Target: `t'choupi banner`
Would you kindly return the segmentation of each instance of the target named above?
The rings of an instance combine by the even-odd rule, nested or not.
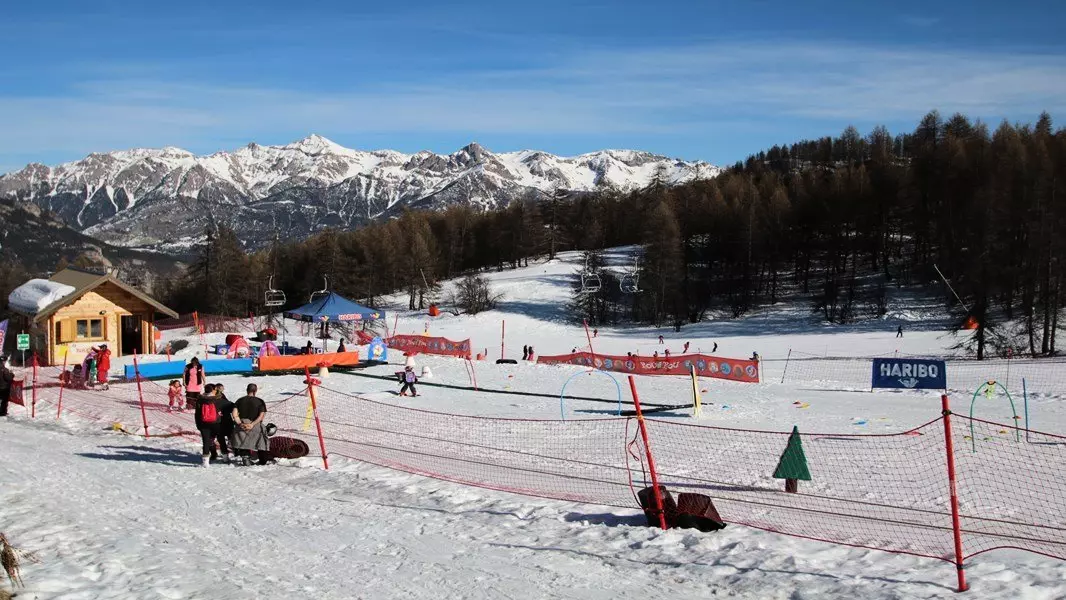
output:
[[[441,337],[432,337],[420,335],[397,334],[385,340],[388,347],[399,351],[452,356],[469,359],[471,355],[471,344],[469,339],[458,341],[454,341]]]
[[[759,373],[758,362],[753,360],[726,358],[697,354],[682,355],[669,358],[662,358],[631,356],[613,356],[579,352],[563,355],[538,357],[537,362],[541,364],[569,364],[587,366],[609,371],[646,375],[690,375],[694,367],[698,376],[754,383],[759,383]]]

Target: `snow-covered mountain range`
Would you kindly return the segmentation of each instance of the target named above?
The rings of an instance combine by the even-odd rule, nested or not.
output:
[[[201,238],[211,221],[231,224],[244,241],[256,246],[270,239],[275,225],[289,238],[304,237],[328,226],[350,229],[373,219],[388,217],[404,207],[442,209],[459,203],[486,210],[526,198],[542,198],[559,190],[580,193],[606,184],[623,191],[647,186],[657,178],[667,185],[716,176],[720,169],[707,163],[682,161],[638,151],[608,150],[564,158],[534,150],[495,154],[474,143],[446,156],[424,151],[410,155],[390,150],[363,151],[346,148],[315,134],[302,140],[283,146],[262,146],[252,143],[236,151],[200,156],[172,147],[89,154],[85,159],[52,167],[35,163],[0,178],[0,198],[31,203],[56,214],[72,228],[116,245],[151,247],[180,251]]]

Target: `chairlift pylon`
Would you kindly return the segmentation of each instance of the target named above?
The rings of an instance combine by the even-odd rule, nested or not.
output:
[[[312,303],[329,295],[330,293],[328,276],[324,276],[324,288],[321,290],[315,291],[311,294],[308,302]]]
[[[273,279],[273,275],[270,275],[268,283],[268,288],[265,293],[264,300],[264,306],[269,307],[275,307],[282,306],[288,301],[283,290],[274,289],[272,283]]]

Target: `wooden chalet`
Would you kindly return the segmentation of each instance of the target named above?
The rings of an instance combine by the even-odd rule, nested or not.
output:
[[[136,288],[121,281],[110,272],[103,273],[71,268],[67,268],[51,276],[48,281],[72,287],[74,290],[32,314],[13,305],[11,309],[24,317],[13,321],[10,333],[12,337],[22,329],[31,334],[31,349],[37,352],[41,364],[62,365],[65,357],[69,365],[81,361],[92,347],[106,344],[114,356],[150,353],[154,352],[154,323],[156,312],[174,318],[178,314]]]

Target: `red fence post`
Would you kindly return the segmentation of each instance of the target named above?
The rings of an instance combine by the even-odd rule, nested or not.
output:
[[[474,364],[469,357],[465,359],[469,366],[472,378],[473,386],[476,392],[478,391],[478,387],[476,379],[476,374]]]
[[[591,335],[589,334],[589,330],[588,326],[587,319],[583,319],[584,327],[589,344],[590,353],[595,357],[595,354],[591,340]]]
[[[38,358],[36,352],[33,353],[33,389],[32,394],[31,417],[35,419],[36,413],[36,406],[38,394]]]
[[[968,587],[965,578],[960,519],[956,483],[956,477],[951,426],[951,413],[947,394],[942,394],[942,410],[945,434],[945,441],[950,492],[950,503],[951,507],[956,569],[957,569],[958,585],[957,592],[967,591]]]
[[[58,399],[57,415],[56,417],[57,421],[60,417],[62,408],[63,393],[65,388],[67,375],[66,374],[66,370],[69,353],[69,349],[64,355],[64,359],[63,366],[60,377],[60,387]]]
[[[310,375],[308,367],[305,367],[305,372],[306,382],[308,386],[308,392],[314,418],[325,470],[328,470],[328,459],[318,413],[313,380]]]
[[[661,528],[666,531],[667,526],[663,501],[658,482],[657,472],[649,443],[644,419],[635,385],[634,377],[631,375],[628,377],[636,414],[640,431],[643,441],[646,455],[652,480],[654,495]]]
[[[135,352],[133,360],[135,369],[135,378],[137,386],[140,406],[142,414],[142,418],[144,429],[144,434],[146,439],[150,437],[149,434],[148,424],[141,383],[141,378],[139,372],[139,366],[136,353]]]

